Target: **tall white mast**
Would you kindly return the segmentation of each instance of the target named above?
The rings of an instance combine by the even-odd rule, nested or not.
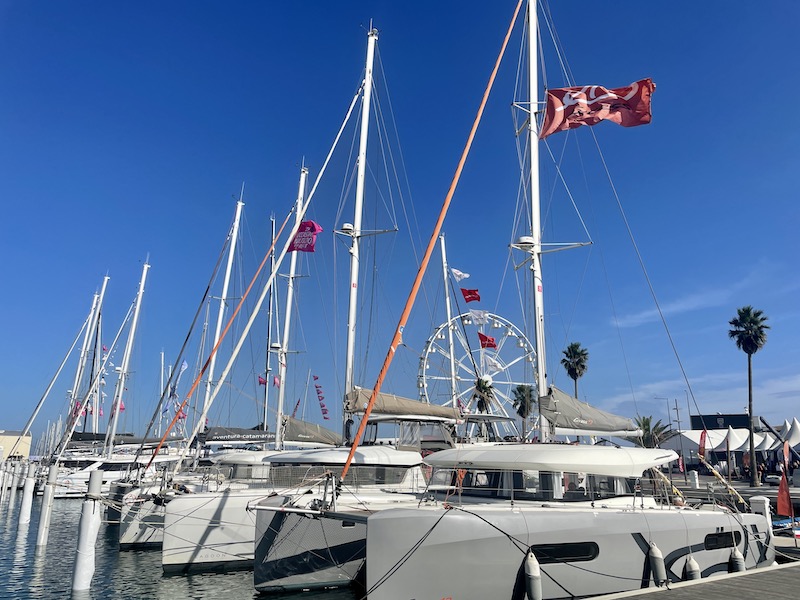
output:
[[[375,45],[378,37],[378,31],[371,27],[368,36],[368,42],[365,75],[363,86],[363,93],[357,173],[355,207],[354,221],[352,225],[344,224],[343,232],[350,235],[352,239],[351,245],[349,307],[347,329],[347,340],[344,397],[354,389],[354,365],[356,322],[359,270],[359,251],[363,206],[366,165],[366,156],[373,77],[373,69]]]
[[[453,408],[457,408],[457,387],[453,337],[453,332],[452,327],[448,325],[447,331],[448,339],[448,348],[450,368],[451,394],[451,402]],[[449,325],[452,316],[449,289],[449,277],[444,235],[439,235],[441,249],[445,302],[447,322]]]
[[[530,151],[531,236],[533,244],[531,251],[531,270],[534,300],[536,352],[536,379],[539,399],[546,396],[548,392],[545,337],[543,279],[541,259],[542,251],[542,231],[540,211],[539,154],[538,130],[536,116],[538,108],[538,33],[537,2],[530,0],[528,4],[528,52],[530,117],[528,123],[528,144]],[[547,441],[551,435],[546,420],[540,416],[540,441]]]
[[[278,355],[279,390],[277,408],[275,440],[275,450],[283,450],[283,432],[282,421],[286,387],[285,380],[287,365],[287,347],[289,339],[294,289],[294,280],[296,276],[297,252],[292,252],[288,277],[286,302],[284,314],[284,325]],[[301,220],[301,210],[303,203],[308,172],[308,168],[303,166],[301,170],[296,207],[295,220],[296,226]]]
[[[220,298],[220,302],[212,348],[216,347],[220,337],[227,303],[228,291],[234,256],[238,238],[239,227],[241,212],[244,205],[243,200],[244,183],[242,185],[239,199],[236,206],[234,221],[230,233],[230,243],[226,267],[226,271]],[[208,369],[208,377],[206,383],[205,394],[203,408],[204,412],[206,412],[214,383],[213,379],[214,375],[214,369],[217,356],[215,352],[211,357]]]
[[[268,403],[270,386],[269,383],[271,371],[271,360],[273,341],[273,323],[277,297],[274,287],[270,287],[268,300],[267,319],[267,346],[265,372],[264,397],[263,426],[263,431],[268,431]],[[273,247],[276,242],[276,221],[273,213],[270,217],[271,229],[271,243]],[[270,265],[271,273],[275,271],[276,258],[274,251],[270,258]],[[279,425],[276,421],[276,431]]]
[[[127,377],[135,336],[147,274],[150,267],[146,259],[144,263],[131,324],[121,365],[119,377],[116,384],[115,392],[111,407],[113,413],[110,426],[107,432],[104,445],[106,450],[106,456],[110,458],[113,452],[114,440],[118,423],[121,403]]]

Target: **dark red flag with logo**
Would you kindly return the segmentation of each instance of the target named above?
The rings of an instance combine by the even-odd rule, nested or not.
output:
[[[651,123],[651,97],[656,85],[648,78],[633,83],[629,86],[611,89],[594,85],[552,89],[547,91],[546,113],[538,139],[543,139],[554,133],[576,128],[585,125],[592,126],[603,120],[609,120],[626,128]]]
[[[494,337],[487,336],[479,332],[478,332],[481,348],[497,348],[496,342]]]
[[[460,288],[463,296],[466,302],[480,301],[480,297],[478,289],[470,289]]]

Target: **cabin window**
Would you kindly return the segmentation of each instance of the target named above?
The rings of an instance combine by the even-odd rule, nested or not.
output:
[[[540,564],[549,564],[567,562],[582,562],[594,560],[599,554],[599,546],[594,542],[580,542],[576,543],[550,544],[543,544],[531,546],[530,549],[534,554]]]
[[[706,550],[712,550],[736,547],[741,541],[741,534],[738,530],[734,532],[719,532],[707,535],[704,541],[704,546]]]

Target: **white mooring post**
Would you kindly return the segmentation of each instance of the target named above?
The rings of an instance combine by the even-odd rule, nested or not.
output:
[[[58,473],[57,463],[53,463],[48,469],[47,481],[44,489],[40,519],[36,545],[36,554],[42,554],[45,550],[49,534],[50,522],[52,511],[52,507]]]
[[[88,492],[83,503],[79,524],[77,551],[73,574],[72,591],[90,590],[91,582],[95,568],[95,545],[102,518],[101,492],[103,472],[98,470],[90,472],[89,487]]]
[[[17,490],[19,484],[21,464],[16,461],[12,466],[9,499],[8,504],[9,502],[8,510],[12,510],[15,503]]]
[[[5,501],[7,486],[7,480],[8,464],[5,460],[0,463],[0,502]]]
[[[30,463],[27,469],[27,475],[24,480],[22,502],[18,518],[18,532],[24,527],[27,529],[31,519],[31,510],[35,484],[36,464]]]

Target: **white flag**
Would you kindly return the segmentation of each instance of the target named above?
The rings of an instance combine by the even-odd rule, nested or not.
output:
[[[503,365],[497,360],[491,356],[487,354],[485,357],[485,362],[487,368],[498,372],[503,370]]]
[[[473,320],[475,324],[480,325],[484,325],[488,324],[489,319],[488,318],[489,312],[486,310],[471,309],[470,311]]]
[[[451,271],[457,283],[458,282],[462,281],[462,280],[470,277],[471,276],[467,273],[462,272],[454,268],[451,268]]]

